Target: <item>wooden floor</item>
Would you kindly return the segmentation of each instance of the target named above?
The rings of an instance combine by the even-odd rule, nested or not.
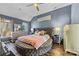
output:
[[[61,45],[57,44],[54,44],[53,48],[48,52],[48,56],[76,56],[76,55],[68,52],[66,53],[65,53],[62,43]]]

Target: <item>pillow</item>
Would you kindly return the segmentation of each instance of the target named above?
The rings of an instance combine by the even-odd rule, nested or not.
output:
[[[26,43],[30,44],[36,48],[37,49],[44,43],[48,40],[48,38],[47,40],[44,36],[40,36],[36,35],[38,36],[34,35],[30,35],[26,36],[23,36],[18,38],[18,40],[19,40]]]
[[[50,36],[47,34],[46,34],[43,36],[47,39],[50,39]]]

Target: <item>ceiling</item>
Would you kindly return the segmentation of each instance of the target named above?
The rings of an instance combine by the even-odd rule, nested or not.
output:
[[[30,4],[32,3],[0,3],[0,14],[1,14],[13,17],[27,21],[31,21],[31,20],[33,17],[38,15],[41,14],[54,10],[60,8],[64,6],[70,5],[71,4],[63,3],[44,3],[39,5],[39,7],[40,11],[38,12],[34,6],[32,6],[26,7]]]

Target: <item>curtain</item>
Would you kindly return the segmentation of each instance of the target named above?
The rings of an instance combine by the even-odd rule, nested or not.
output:
[[[0,35],[5,36],[7,36],[5,35],[11,31],[11,27],[10,24],[11,26],[10,20],[8,20],[4,18],[1,18],[0,16]]]

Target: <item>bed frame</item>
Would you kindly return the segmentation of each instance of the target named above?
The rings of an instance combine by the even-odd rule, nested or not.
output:
[[[52,36],[53,28],[34,28],[34,32],[38,30],[39,31],[43,30],[47,32],[47,35],[48,33],[51,37]]]
[[[51,49],[53,44],[52,43],[52,38],[51,38],[46,42],[37,50],[33,47],[28,46],[25,44],[21,42],[19,42],[15,43],[17,50],[21,55],[26,56],[38,56],[46,54],[49,50],[50,52],[50,48]],[[34,28],[34,32],[38,30],[40,31],[43,30],[47,32],[47,35],[48,33],[51,37],[52,36],[52,32],[53,30],[52,29],[54,28]],[[29,47],[31,48],[28,48]]]

